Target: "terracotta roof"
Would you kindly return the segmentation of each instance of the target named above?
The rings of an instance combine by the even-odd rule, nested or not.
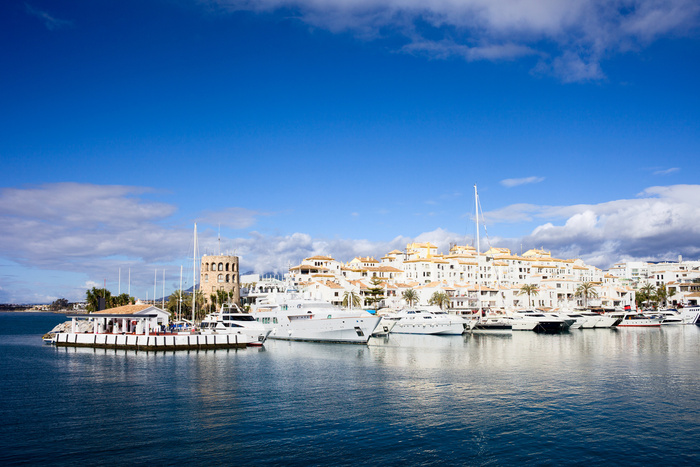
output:
[[[94,314],[134,314],[141,311],[154,306],[149,304],[135,304],[133,305],[127,305],[108,309],[91,313]]]

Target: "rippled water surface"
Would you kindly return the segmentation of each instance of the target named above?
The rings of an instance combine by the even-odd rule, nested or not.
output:
[[[696,326],[670,326],[659,329],[577,330],[557,336],[518,331],[512,335],[419,336],[397,335],[372,341],[366,346],[268,341],[263,349],[186,352],[145,352],[59,348],[43,345],[40,336],[65,318],[52,314],[0,313],[0,463],[97,464],[234,464],[238,465],[401,464],[421,465],[604,464],[645,465],[653,463],[697,465],[700,461],[700,328]]]

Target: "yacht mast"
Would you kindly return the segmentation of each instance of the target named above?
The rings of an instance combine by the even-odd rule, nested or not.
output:
[[[196,294],[196,256],[197,234],[196,222],[194,225],[194,236],[193,259],[193,280],[192,303],[192,326],[194,326],[195,318],[195,314],[196,300],[195,302]]]
[[[479,208],[477,188],[476,184],[474,185],[475,197],[475,202],[476,224],[476,237],[477,257],[476,255],[477,263],[477,273],[476,280],[478,288],[477,295],[477,301],[479,317],[480,318],[482,313],[481,302],[480,297],[481,293],[479,277],[480,273],[480,266],[479,262],[480,250],[480,244],[479,221]]]
[[[182,278],[183,266],[181,265],[180,279],[179,292],[178,301],[177,316],[177,320],[180,321],[181,319],[181,312],[182,292]]]

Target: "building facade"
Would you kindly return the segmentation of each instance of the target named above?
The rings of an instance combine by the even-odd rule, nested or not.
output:
[[[240,301],[240,282],[239,259],[237,256],[224,255],[205,255],[201,257],[200,278],[200,290],[203,294],[207,304],[216,304],[221,305],[219,297],[222,290],[226,295],[225,300],[238,304]],[[212,294],[217,297],[212,299]]]

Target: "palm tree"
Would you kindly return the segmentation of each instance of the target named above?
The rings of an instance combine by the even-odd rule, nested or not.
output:
[[[180,312],[181,316],[188,316],[188,313],[191,313],[191,299],[187,299],[190,295],[181,290],[176,290],[171,293],[166,306],[167,309],[170,313],[172,318],[177,318],[178,306],[178,302],[180,305]]]
[[[531,305],[531,295],[537,295],[539,291],[538,287],[536,285],[532,284],[526,284],[521,287],[519,292],[518,295],[528,294],[528,307],[532,306]]]
[[[638,295],[638,302],[641,302],[642,306],[646,302],[654,302],[656,299],[656,290],[654,286],[650,283],[646,283],[645,285],[640,288]]]
[[[429,305],[435,305],[439,306],[442,311],[444,305],[449,307],[450,301],[449,296],[445,292],[435,291],[429,301]]]
[[[416,303],[418,302],[419,298],[418,294],[415,290],[411,289],[408,289],[403,292],[402,297],[407,303],[409,307],[411,307]]]
[[[361,307],[361,299],[359,295],[354,292],[348,292],[346,291],[343,296],[342,305],[344,307],[350,307],[354,308],[357,307]]]
[[[665,284],[661,284],[663,285],[658,286],[656,290],[655,294],[658,300],[662,305],[665,309],[666,305],[667,307],[668,291],[665,285]]]
[[[594,284],[590,282],[583,282],[577,287],[575,294],[584,298],[584,307],[588,307],[588,297],[598,297],[598,294],[594,287]]]

